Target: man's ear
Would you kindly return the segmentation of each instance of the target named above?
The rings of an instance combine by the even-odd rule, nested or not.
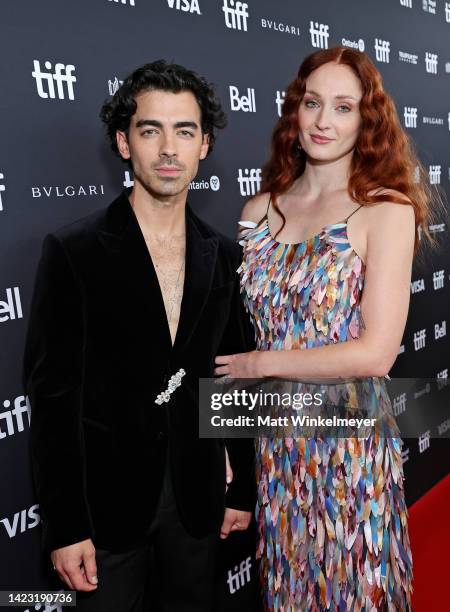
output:
[[[209,134],[203,134],[203,141],[201,147],[199,159],[201,160],[205,159],[208,153],[209,147]]]
[[[126,136],[125,132],[120,131],[116,131],[116,141],[118,149],[120,154],[123,159],[130,159],[131,156],[130,153],[127,136]]]

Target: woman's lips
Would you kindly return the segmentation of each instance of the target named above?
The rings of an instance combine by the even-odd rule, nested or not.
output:
[[[327,138],[314,135],[311,135],[311,139],[314,140],[312,141],[318,144],[326,144],[333,141],[332,140],[332,139]]]

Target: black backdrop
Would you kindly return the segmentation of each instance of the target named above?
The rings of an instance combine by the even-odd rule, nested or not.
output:
[[[0,415],[0,588],[47,588],[50,584],[43,572],[39,545],[39,512],[30,477],[29,442],[29,406],[21,387],[21,360],[33,281],[42,239],[47,232],[108,204],[131,178],[108,148],[98,116],[100,106],[132,68],[161,57],[187,65],[214,82],[228,114],[229,126],[219,137],[214,154],[203,162],[188,199],[200,216],[230,236],[235,234],[237,217],[244,202],[259,186],[261,164],[266,160],[270,133],[282,103],[283,92],[303,58],[316,48],[343,44],[365,50],[375,62],[395,100],[402,123],[412,137],[431,180],[448,193],[450,173],[450,2],[423,0],[346,0],[341,2],[294,0],[100,0],[13,0],[0,6],[0,107],[2,144],[0,154],[0,371],[2,411]],[[447,378],[450,356],[447,323],[450,300],[448,229],[445,223],[437,223],[430,230],[443,237],[444,247],[414,269],[410,313],[402,347],[391,375]],[[253,606],[254,586],[253,533],[235,536],[223,546],[218,608],[250,610]],[[430,444],[408,439],[404,452],[408,500],[411,504],[448,471],[448,452],[438,434],[430,433]],[[396,397],[397,412],[403,412],[414,399],[407,394]],[[116,303],[125,318],[133,316],[132,303]]]

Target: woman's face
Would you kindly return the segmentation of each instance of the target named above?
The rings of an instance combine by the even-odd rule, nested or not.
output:
[[[348,66],[330,62],[314,70],[306,80],[306,91],[298,110],[299,130],[299,144],[311,160],[326,162],[341,158],[353,150],[358,137],[361,123],[361,116],[359,110],[359,103],[362,97],[362,87],[359,79]]]

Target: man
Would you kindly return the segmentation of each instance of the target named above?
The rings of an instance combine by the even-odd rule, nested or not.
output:
[[[35,286],[25,358],[25,379],[32,406],[32,444],[36,486],[42,514],[44,546],[51,554],[53,566],[67,587],[78,591],[79,610],[106,612],[155,609],[146,602],[149,558],[154,555],[159,587],[150,596],[160,611],[210,611],[215,548],[220,534],[223,539],[232,531],[248,528],[254,497],[253,453],[251,442],[198,439],[198,378],[213,376],[215,355],[247,351],[250,343],[235,273],[240,257],[235,244],[203,223],[186,204],[189,184],[214,144],[214,129],[224,127],[226,118],[208,82],[181,66],[156,61],[133,72],[101,113],[114,149],[133,169],[135,182],[131,192],[124,192],[108,207],[46,237]],[[230,458],[233,479],[225,491],[226,450]]]

